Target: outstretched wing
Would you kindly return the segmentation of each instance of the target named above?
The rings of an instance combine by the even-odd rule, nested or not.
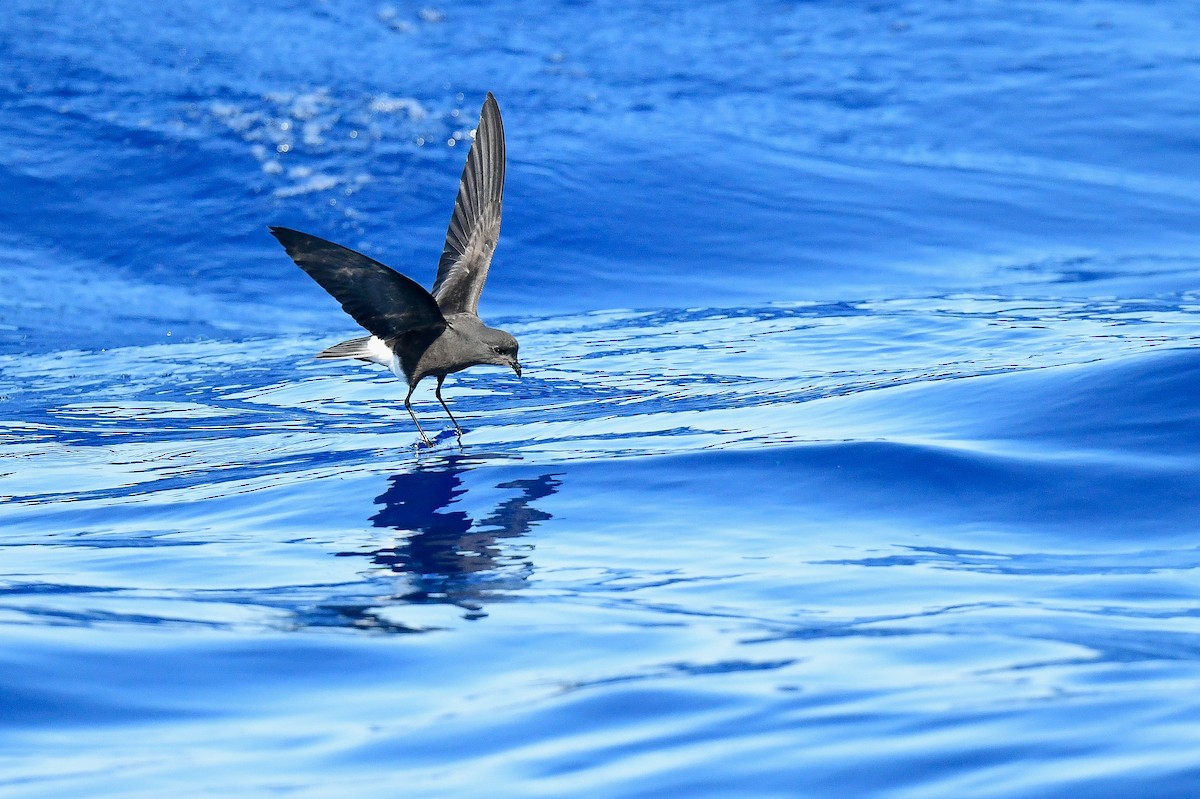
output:
[[[378,338],[386,340],[405,332],[422,328],[445,329],[446,322],[434,298],[419,284],[371,258],[320,238],[282,227],[269,228],[298,266],[341,303],[342,308],[359,324]]]
[[[444,313],[475,313],[499,235],[505,174],[505,145],[502,119],[494,96],[489,92],[485,100],[476,132],[460,181],[460,185],[432,293]]]

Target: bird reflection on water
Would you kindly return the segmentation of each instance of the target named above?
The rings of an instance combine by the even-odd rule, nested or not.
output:
[[[387,490],[374,501],[383,507],[369,519],[373,526],[398,530],[406,535],[385,547],[368,551],[340,552],[339,556],[368,557],[372,564],[406,576],[407,590],[387,602],[455,604],[468,610],[468,618],[482,617],[482,602],[497,591],[521,588],[534,568],[527,554],[533,547],[502,543],[525,535],[536,524],[552,517],[532,504],[553,494],[562,483],[553,473],[496,483],[495,488],[510,492],[485,518],[476,519],[466,510],[455,509],[467,492],[462,476],[485,462],[485,458],[455,455],[389,478]],[[341,608],[337,610],[351,626],[404,631],[410,629],[382,622],[369,608]]]

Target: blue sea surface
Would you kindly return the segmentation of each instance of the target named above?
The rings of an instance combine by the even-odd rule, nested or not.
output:
[[[571,0],[419,4],[325,0],[58,3],[10,0],[0,5],[0,781],[2,797],[889,797],[893,799],[1200,796],[1200,320],[1200,6],[1179,2],[594,2]],[[520,338],[524,376],[478,368],[450,378],[446,394],[467,431],[460,445],[426,384],[414,403],[437,443],[419,448],[398,381],[380,368],[311,358],[359,329],[284,254],[265,227],[285,224],[359,249],[430,285],[478,108],[490,90],[503,108],[509,152],[504,228],[480,312]]]

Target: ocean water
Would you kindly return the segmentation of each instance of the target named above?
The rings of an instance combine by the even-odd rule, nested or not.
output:
[[[0,6],[0,276],[0,796],[591,797],[1193,797],[1200,794],[1200,118],[1193,113],[1200,70],[1200,10],[1183,2],[755,2],[742,5],[557,1],[416,5],[338,0],[58,3],[12,0]],[[431,283],[473,121],[489,89],[505,113],[509,158],[504,230],[480,311],[520,338],[525,378],[481,368],[452,377],[445,392],[467,431],[460,446],[427,385],[415,402],[436,446],[419,448],[398,381],[378,368],[310,358],[357,329],[284,255],[265,228],[278,223],[337,240]]]

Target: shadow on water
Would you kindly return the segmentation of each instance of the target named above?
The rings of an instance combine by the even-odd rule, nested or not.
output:
[[[343,557],[367,557],[371,564],[407,578],[407,590],[390,598],[390,603],[421,604],[429,603],[458,605],[468,611],[468,618],[482,617],[482,602],[498,591],[522,588],[534,568],[528,554],[530,548],[501,543],[525,535],[535,524],[552,518],[550,514],[535,507],[532,503],[554,494],[562,483],[553,473],[498,483],[495,487],[512,493],[484,514],[472,514],[463,476],[486,461],[476,457],[457,455],[389,478],[387,490],[373,501],[382,508],[368,519],[374,527],[395,530],[404,536],[376,550],[337,553]],[[375,608],[337,608],[337,612],[353,626],[404,632],[411,628],[382,623]]]

